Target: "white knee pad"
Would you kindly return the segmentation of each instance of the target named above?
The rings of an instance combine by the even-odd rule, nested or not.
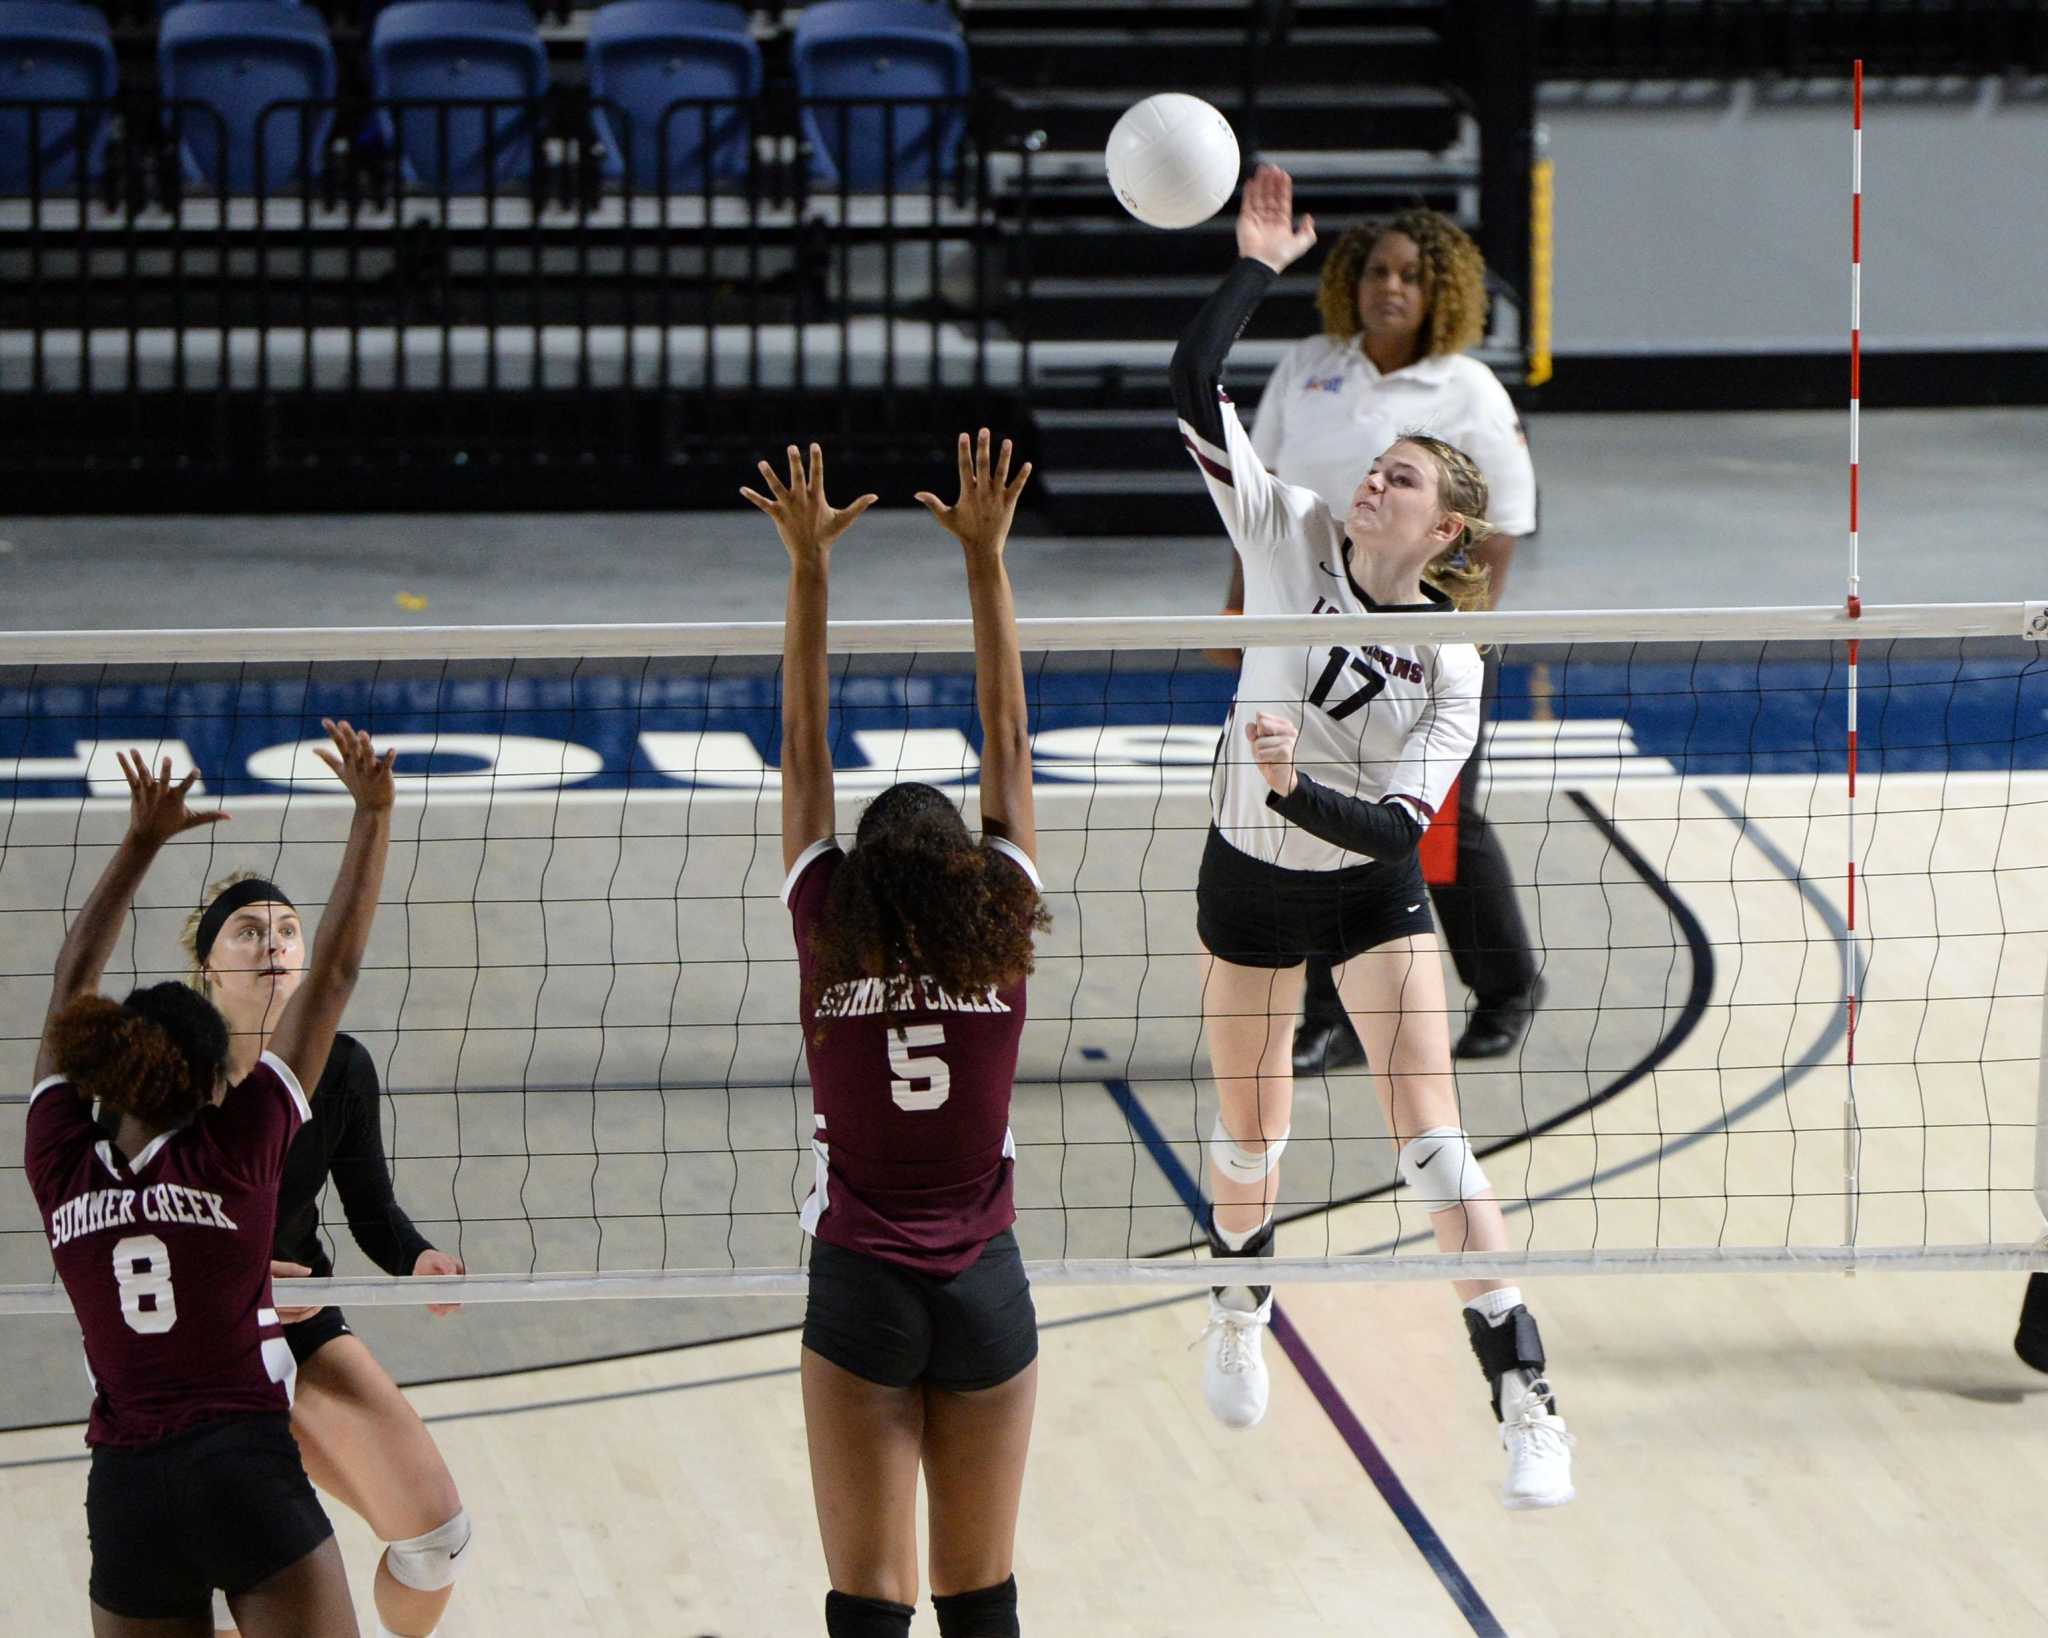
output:
[[[1402,1147],[1398,1163],[1399,1176],[1431,1214],[1446,1210],[1489,1192],[1491,1185],[1464,1130],[1453,1125],[1429,1129]]]
[[[473,1532],[472,1521],[465,1508],[436,1529],[416,1537],[387,1544],[385,1559],[391,1575],[405,1587],[424,1592],[439,1591],[453,1585],[464,1563]]]
[[[212,1623],[214,1632],[238,1632],[237,1622],[230,1609],[224,1592],[216,1588],[212,1595]]]
[[[1212,1130],[1208,1147],[1211,1164],[1219,1174],[1241,1184],[1256,1184],[1269,1176],[1276,1167],[1287,1144],[1289,1132],[1284,1131],[1261,1152],[1248,1150],[1231,1137],[1219,1113]]]

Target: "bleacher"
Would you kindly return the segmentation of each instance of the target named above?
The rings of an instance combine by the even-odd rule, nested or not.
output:
[[[1713,78],[1878,52],[1893,73],[2040,73],[2048,64],[2048,11],[2035,0],[947,0],[842,0],[769,11],[708,0],[541,0],[106,0],[0,0],[0,464],[17,507],[49,510],[722,504],[751,455],[798,435],[833,441],[863,482],[921,481],[955,426],[985,419],[1019,431],[1042,474],[1035,502],[1077,532],[1207,529],[1205,504],[1174,440],[1163,375],[1175,333],[1232,252],[1228,214],[1184,233],[1158,233],[1124,216],[1102,181],[1101,146],[1119,112],[1155,89],[1193,90],[1226,111],[1247,150],[1286,162],[1326,235],[1367,214],[1421,202],[1452,213],[1479,239],[1496,283],[1485,357],[1515,386],[1530,350],[1532,132],[1538,79]],[[1232,357],[1232,387],[1247,408],[1282,345],[1314,327],[1310,267],[1284,280]]]
[[[1254,1],[842,0],[768,14],[706,0],[624,0],[589,10],[508,0],[186,0],[159,10],[152,0],[0,0],[0,415],[35,434],[0,441],[31,508],[671,504],[728,497],[735,460],[799,434],[838,441],[859,470],[922,469],[946,432],[969,417],[1018,427],[1047,475],[1041,502],[1073,529],[1202,527],[1201,501],[1171,434],[1163,367],[1185,313],[1231,256],[1227,218],[1181,235],[1148,230],[1121,213],[1102,182],[1101,144],[1125,105],[1164,86],[1198,91],[1226,110],[1247,147],[1283,157],[1325,225],[1423,199],[1478,231],[1500,278],[1494,351],[1516,364],[1525,262],[1531,0]],[[1251,388],[1271,353],[1312,324],[1307,275],[1287,281],[1236,358]]]

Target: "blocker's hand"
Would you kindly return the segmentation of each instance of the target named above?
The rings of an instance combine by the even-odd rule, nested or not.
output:
[[[963,431],[957,444],[960,490],[958,501],[948,508],[931,492],[919,492],[914,496],[969,550],[989,550],[1000,556],[1013,520],[1016,506],[1032,472],[1032,463],[1026,462],[1013,481],[1009,476],[1013,449],[1010,439],[1004,439],[991,464],[991,432],[984,426],[974,440]]]
[[[460,1257],[431,1247],[419,1253],[412,1271],[414,1276],[463,1276],[467,1269]],[[462,1305],[458,1303],[428,1303],[428,1313],[438,1317],[461,1312]]]
[[[862,495],[845,508],[833,508],[825,497],[822,448],[815,442],[809,446],[808,471],[796,445],[787,445],[788,479],[785,484],[765,459],[756,464],[770,492],[768,497],[742,486],[741,496],[772,519],[793,563],[808,563],[827,556],[834,541],[879,498],[873,494]]]
[[[353,796],[358,810],[369,812],[389,811],[395,799],[395,748],[378,755],[373,749],[369,735],[354,729],[347,721],[321,720],[334,748],[334,754],[316,746],[311,753],[333,772]]]
[[[130,835],[153,850],[184,831],[224,821],[230,816],[219,810],[195,812],[187,808],[186,798],[199,777],[196,767],[180,781],[173,781],[171,759],[163,757],[159,771],[153,775],[140,751],[117,752],[117,758],[131,795]]]
[[[1297,224],[1292,211],[1292,181],[1288,173],[1276,166],[1261,163],[1243,186],[1236,228],[1238,251],[1244,257],[1258,260],[1280,273],[1314,246],[1316,237],[1312,216],[1303,215]]]
[[[322,1305],[296,1307],[282,1307],[277,1310],[280,1323],[287,1325],[298,1323],[322,1312]],[[272,1279],[308,1277],[313,1271],[307,1266],[289,1262],[273,1260],[270,1265]]]
[[[1246,734],[1260,772],[1274,791],[1283,798],[1293,793],[1298,780],[1294,759],[1298,732],[1296,725],[1284,717],[1262,712],[1246,724]]]

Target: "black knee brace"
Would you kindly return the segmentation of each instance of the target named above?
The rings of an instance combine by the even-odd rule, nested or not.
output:
[[[2048,1373],[2048,1274],[2035,1273],[2031,1276],[2024,1300],[2020,1324],[2015,1340],[2015,1349],[2021,1359],[2036,1370]]]
[[[833,1590],[828,1593],[825,1606],[827,1638],[908,1638],[914,1611],[910,1605],[856,1596]]]
[[[933,1597],[941,1638],[1020,1638],[1016,1581],[1013,1575],[1000,1584],[968,1592]]]
[[[1227,1260],[1256,1257],[1271,1258],[1276,1255],[1276,1242],[1277,1221],[1269,1221],[1245,1243],[1242,1249],[1233,1251],[1223,1242],[1215,1227],[1213,1207],[1207,1221],[1207,1233],[1213,1256],[1220,1260]],[[1271,1288],[1265,1285],[1250,1285],[1254,1303],[1263,1304]],[[1225,1287],[1217,1286],[1212,1289],[1219,1297]]]
[[[1473,1350],[1489,1381],[1496,1418],[1501,1416],[1501,1382],[1508,1372],[1522,1370],[1540,1375],[1545,1366],[1545,1354],[1536,1322],[1527,1307],[1518,1305],[1496,1326],[1468,1307],[1463,1312]]]

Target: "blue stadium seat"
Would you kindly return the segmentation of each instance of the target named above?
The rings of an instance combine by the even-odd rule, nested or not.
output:
[[[7,0],[0,4],[0,102],[63,103],[111,100],[117,88],[117,67],[107,23],[99,10],[61,0]],[[0,195],[25,195],[75,187],[82,176],[98,176],[111,126],[106,110],[0,108]]]
[[[587,50],[589,90],[595,103],[593,124],[606,149],[606,173],[615,178],[630,173],[634,188],[675,194],[706,192],[714,178],[744,177],[748,168],[753,123],[747,110],[679,109],[664,122],[664,112],[679,101],[749,101],[759,95],[763,81],[762,59],[741,7],[718,0],[618,0],[599,9],[591,19]],[[616,104],[624,120],[615,119],[605,102]]]
[[[196,3],[196,0],[157,0],[157,10],[159,17],[183,4],[190,3]],[[305,3],[305,0],[273,0],[273,3],[295,6]]]
[[[317,178],[323,165],[337,82],[336,62],[324,21],[316,11],[270,0],[210,0],[178,7],[165,15],[159,29],[158,61],[166,127],[177,137],[186,177],[214,184],[224,192],[273,194],[290,191],[302,174]],[[306,112],[279,104],[327,103]]]
[[[800,12],[793,35],[792,64],[801,99],[859,98],[888,99],[965,98],[971,83],[967,49],[959,24],[946,7],[931,0],[820,0]],[[814,173],[822,182],[861,191],[924,184],[932,175],[951,175],[964,127],[964,113],[931,109],[807,109],[802,120],[812,148]]]
[[[419,107],[380,114],[387,142],[398,152],[406,182],[438,191],[463,194],[482,193],[532,174],[540,100],[548,89],[548,63],[533,15],[524,5],[503,0],[399,0],[379,13],[372,30],[370,53],[373,93],[380,101],[499,102],[519,105],[439,111]]]

